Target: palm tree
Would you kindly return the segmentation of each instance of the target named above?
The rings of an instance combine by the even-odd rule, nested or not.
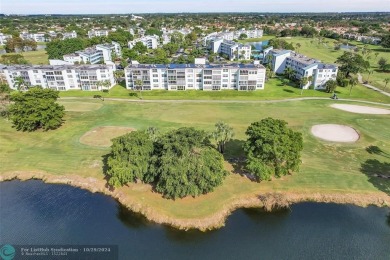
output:
[[[234,136],[234,132],[232,127],[231,127],[227,124],[221,121],[215,124],[215,129],[212,133],[212,136],[215,140],[217,142],[218,150],[221,154],[223,154],[225,150],[225,146],[228,141]]]
[[[25,80],[20,76],[18,76],[14,78],[14,87],[19,91],[23,91],[28,89],[27,84],[26,86]]]
[[[300,43],[296,43],[295,47],[296,47],[298,53],[301,46],[301,44]]]
[[[303,93],[304,86],[308,83],[308,78],[306,77],[301,77],[299,81],[301,89],[301,96]]]
[[[284,73],[285,77],[289,79],[290,80],[292,79],[295,73],[295,72],[291,67],[287,67],[284,71]]]
[[[386,86],[382,89],[385,90],[387,86],[387,85],[390,81],[390,78],[386,78],[384,79],[385,85]]]
[[[121,79],[124,75],[124,71],[122,70],[116,70],[115,72],[114,70],[114,74],[115,82],[118,83],[119,83],[120,77]]]
[[[376,61],[379,54],[380,53],[376,52],[374,53],[375,57],[375,61]]]
[[[349,96],[351,96],[352,88],[358,84],[358,79],[354,77],[352,77],[351,79],[350,77],[349,83],[350,87]]]
[[[136,89],[140,91],[140,99],[142,99],[142,95],[143,81],[139,79],[135,80],[134,84]]]

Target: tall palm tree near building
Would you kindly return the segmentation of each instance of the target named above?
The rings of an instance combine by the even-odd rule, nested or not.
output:
[[[114,70],[114,74],[115,82],[118,83],[119,83],[119,80],[125,75],[123,70],[116,70],[115,72]]]
[[[299,81],[301,89],[301,96],[303,93],[304,87],[308,82],[308,78],[306,77],[301,77]]]
[[[384,79],[385,85],[386,86],[382,89],[385,90],[387,86],[387,85],[390,81],[390,78],[386,78]]]
[[[18,76],[14,78],[14,87],[19,91],[24,91],[28,89],[28,88],[25,81],[21,76]]]
[[[284,71],[284,73],[285,77],[289,79],[290,80],[292,80],[294,76],[295,72],[291,67],[287,67]]]
[[[140,91],[140,99],[142,99],[142,93],[143,85],[143,81],[139,79],[137,79],[136,81],[135,79],[134,85],[135,89]]]
[[[298,53],[301,46],[301,44],[300,43],[296,43],[296,44],[295,46],[297,51]]]
[[[352,88],[358,84],[358,79],[356,77],[352,77],[351,79],[350,77],[349,83],[350,87],[349,96],[351,96]]]

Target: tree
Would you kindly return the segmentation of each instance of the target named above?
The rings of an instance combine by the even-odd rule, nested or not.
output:
[[[149,171],[150,173],[150,162],[154,149],[153,142],[145,131],[135,131],[116,138],[112,140],[111,152],[107,159],[107,164],[108,168],[106,172],[109,178],[108,183],[114,187],[118,187],[125,184],[139,180],[146,182],[150,181]]]
[[[294,78],[295,72],[291,67],[287,67],[284,71],[284,73],[285,77],[289,79],[290,80],[292,80]]]
[[[325,83],[326,91],[327,93],[331,93],[334,92],[337,86],[337,82],[334,80],[331,79],[329,80]]]
[[[382,37],[381,44],[384,48],[390,48],[390,33],[387,34]]]
[[[197,130],[193,128],[179,128],[164,135],[159,142],[159,147],[156,153],[156,170],[158,174],[158,178],[156,190],[161,193],[166,197],[175,199],[184,197],[189,195],[194,197],[212,191],[215,187],[220,185],[227,174],[223,167],[223,156],[211,146],[208,136],[206,132]]]
[[[350,88],[349,95],[350,97],[352,90],[352,88],[358,84],[358,79],[355,77],[353,77],[349,79],[349,84]]]
[[[34,87],[25,92],[13,92],[10,100],[14,102],[9,108],[10,118],[14,126],[17,130],[28,131],[34,131],[41,128],[44,130],[50,130],[58,128],[63,122],[64,110],[65,110],[64,106],[58,104],[56,101],[58,97],[58,92],[51,89],[43,89],[39,87]]]
[[[225,146],[228,141],[234,136],[234,132],[232,127],[231,127],[227,124],[221,121],[215,124],[215,129],[212,133],[212,137],[213,137],[217,144],[218,150],[221,154],[223,154],[225,150]]]
[[[114,139],[110,154],[107,159],[107,171],[106,173],[109,178],[109,184],[117,187],[131,182],[142,181],[146,183],[151,183],[155,186],[155,190],[168,198],[181,198],[187,196],[197,196],[211,191],[217,186],[221,184],[227,173],[223,168],[223,158],[221,154],[212,147],[210,141],[206,132],[197,130],[193,128],[180,128],[161,135],[154,129],[149,128],[147,131],[139,131],[130,133]]]
[[[28,89],[28,87],[25,81],[21,76],[16,76],[18,77],[14,77],[14,88],[15,88],[19,91],[24,91]]]
[[[10,103],[10,94],[11,90],[7,84],[5,83],[1,83],[0,86],[0,116],[3,117],[8,117],[9,115],[9,111],[8,107]]]
[[[385,90],[387,86],[387,85],[390,81],[390,78],[386,78],[384,79],[385,85],[386,86],[382,89]]]
[[[386,70],[388,63],[387,64],[387,59],[386,59],[382,57],[381,57],[378,62],[378,65],[381,70],[384,71]]]
[[[300,43],[296,43],[295,47],[297,51],[298,53],[301,46],[301,44]]]
[[[124,77],[125,74],[123,70],[115,70],[114,73],[115,82],[118,83],[119,83],[120,79],[123,77]]]
[[[368,74],[367,79],[367,83],[369,81],[370,75],[374,73],[374,70],[372,69],[368,69],[367,72]]]
[[[19,54],[3,54],[0,59],[0,63],[8,65],[13,64],[26,64],[28,63],[26,59],[25,59],[23,55]]]
[[[301,89],[301,96],[303,93],[304,86],[308,83],[308,78],[306,77],[301,77],[299,81]]]
[[[61,40],[57,39],[47,43],[46,47],[46,51],[49,59],[62,59],[63,55],[73,53],[73,52],[85,49],[85,48],[91,44],[86,41],[86,40],[79,38],[73,38],[69,39]]]
[[[132,49],[133,50],[139,53],[140,54],[146,53],[147,51],[147,47],[141,42],[136,42],[136,43]]]
[[[302,134],[294,131],[287,127],[287,122],[278,119],[266,118],[260,121],[252,123],[248,128],[246,132],[248,138],[244,145],[244,150],[247,156],[246,165],[247,170],[251,172],[256,177],[257,181],[270,180],[272,176],[279,177],[299,170],[301,152],[303,148],[303,143]]]
[[[248,38],[247,34],[243,33],[241,35],[240,33],[239,39],[242,40],[247,39]]]
[[[340,69],[340,71],[344,73],[346,77],[348,77],[350,73],[355,73],[354,74],[362,72],[367,70],[370,66],[369,62],[363,59],[361,55],[349,52],[344,52],[341,56],[337,58],[336,62],[340,64],[341,64]]]

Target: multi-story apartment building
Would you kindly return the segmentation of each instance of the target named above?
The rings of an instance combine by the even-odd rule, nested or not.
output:
[[[45,37],[45,33],[34,33],[22,32],[21,34],[20,32],[20,37],[23,39],[33,40],[37,42],[45,42],[49,40]]]
[[[70,32],[64,32],[63,35],[63,39],[77,38],[77,33],[74,31]]]
[[[259,38],[263,37],[263,30],[258,29],[250,30],[241,29],[239,30],[234,32],[234,39],[238,39],[242,33],[247,35],[247,38]]]
[[[12,36],[10,35],[6,35],[2,33],[0,33],[0,45],[5,45],[8,39],[12,38]]]
[[[137,42],[141,42],[144,45],[149,49],[156,49],[158,46],[159,41],[159,37],[156,35],[152,35],[154,36],[145,36],[128,42],[128,48],[131,49],[134,47]]]
[[[49,88],[61,91],[74,90],[101,90],[102,88],[98,83],[108,81],[109,83],[109,88],[115,85],[115,81],[113,72],[114,70],[112,66],[104,65],[81,65],[77,66],[73,65],[61,65],[57,66],[47,65],[14,65],[8,66],[0,65],[0,78],[5,78],[8,84],[12,89],[16,89],[14,84],[16,77],[22,77],[25,83],[29,86],[40,86],[44,88]]]
[[[245,60],[250,60],[251,56],[251,46],[248,44],[242,44],[232,41],[230,41],[220,38],[216,39],[214,39],[210,41],[209,45],[209,49],[210,49],[215,53],[224,54],[228,56],[230,60],[238,59]]]
[[[212,90],[216,91],[223,90],[259,90],[264,89],[265,77],[265,67],[257,63],[251,64],[230,64],[226,65],[212,64],[207,64],[203,61],[198,64],[170,64],[166,65],[158,64],[139,64],[136,62],[131,64],[125,69],[126,85],[127,89],[160,90]]]
[[[108,36],[109,32],[108,30],[92,30],[88,31],[88,37],[90,38],[104,36]]]
[[[121,57],[121,48],[119,44],[115,42],[110,43],[112,44],[101,44],[94,46],[96,47],[87,48],[84,50],[69,54],[63,56],[64,61],[72,63],[72,64],[79,63],[91,64],[106,63],[106,64],[112,62],[112,55],[114,52],[116,56]]]
[[[303,77],[305,77],[312,80],[302,87],[306,89],[313,85],[315,89],[321,89],[325,88],[325,83],[330,79],[336,80],[338,69],[337,65],[331,64],[325,64],[318,60],[313,59],[308,57],[294,52],[290,50],[272,49],[268,53],[265,59],[266,63],[270,62],[272,70],[276,73],[281,74],[288,68],[291,68],[294,72],[295,78],[300,79]]]

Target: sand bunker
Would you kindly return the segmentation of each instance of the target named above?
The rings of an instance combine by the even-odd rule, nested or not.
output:
[[[103,127],[98,127],[91,130],[84,134],[79,140],[80,143],[92,146],[104,147],[108,147],[112,145],[111,139],[125,134],[131,132],[135,130],[134,128],[125,127],[109,126],[105,126]]]
[[[388,109],[377,108],[365,106],[356,105],[342,104],[332,104],[331,107],[342,110],[354,113],[367,114],[390,114],[390,110]]]
[[[319,138],[327,141],[340,142],[355,142],[359,139],[359,135],[356,131],[356,130],[348,126],[343,125],[331,124],[324,124],[320,125],[316,125],[311,128],[311,131],[313,135]]]

